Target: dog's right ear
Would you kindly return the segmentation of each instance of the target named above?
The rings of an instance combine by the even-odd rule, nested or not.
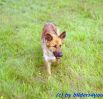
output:
[[[45,38],[47,41],[51,41],[53,38],[51,34],[47,34],[46,33]]]

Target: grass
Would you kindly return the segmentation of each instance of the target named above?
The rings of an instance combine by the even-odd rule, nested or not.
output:
[[[1,99],[56,99],[56,94],[59,92],[64,92],[72,93],[76,92],[87,93],[103,93],[103,13],[102,9],[103,1],[101,0],[43,0],[45,1],[37,0],[0,0],[0,93]],[[62,48],[64,55],[61,64],[58,66],[52,66],[52,76],[50,80],[48,80],[44,72],[43,67],[43,61],[41,45],[41,32],[43,26],[46,22],[50,22],[55,23],[59,28],[60,26],[61,31],[66,30],[67,32],[67,36],[64,44]]]

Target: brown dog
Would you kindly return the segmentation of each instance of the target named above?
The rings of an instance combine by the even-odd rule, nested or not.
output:
[[[51,66],[52,62],[56,62],[54,61],[61,59],[59,58],[63,56],[61,49],[61,46],[65,37],[66,37],[66,32],[65,31],[61,33],[59,32],[55,25],[51,23],[46,23],[48,24],[45,24],[43,29],[42,36],[42,44],[43,54],[44,58],[47,71],[50,76],[51,74]]]

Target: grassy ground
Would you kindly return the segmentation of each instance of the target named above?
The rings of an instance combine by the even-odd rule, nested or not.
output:
[[[44,1],[38,0],[0,0],[0,94],[1,98],[8,99],[56,99],[56,94],[59,92],[64,92],[72,93],[76,92],[91,93],[103,93],[103,9],[103,0],[42,0]],[[55,23],[59,28],[60,26],[61,31],[66,30],[67,32],[67,36],[64,44],[62,48],[64,55],[61,64],[58,66],[52,66],[52,76],[50,80],[48,80],[44,72],[43,67],[43,61],[41,45],[41,33],[43,25],[47,22],[51,22]],[[91,99],[93,98],[88,98]]]

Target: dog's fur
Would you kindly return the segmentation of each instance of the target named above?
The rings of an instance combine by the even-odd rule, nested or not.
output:
[[[50,76],[51,74],[51,66],[52,62],[56,62],[54,61],[59,60],[62,55],[61,48],[61,46],[66,35],[66,32],[65,31],[61,33],[59,31],[54,24],[50,23],[46,23],[48,24],[45,24],[43,29],[42,36],[42,46],[44,59],[47,71]],[[54,54],[55,53],[57,54]]]

